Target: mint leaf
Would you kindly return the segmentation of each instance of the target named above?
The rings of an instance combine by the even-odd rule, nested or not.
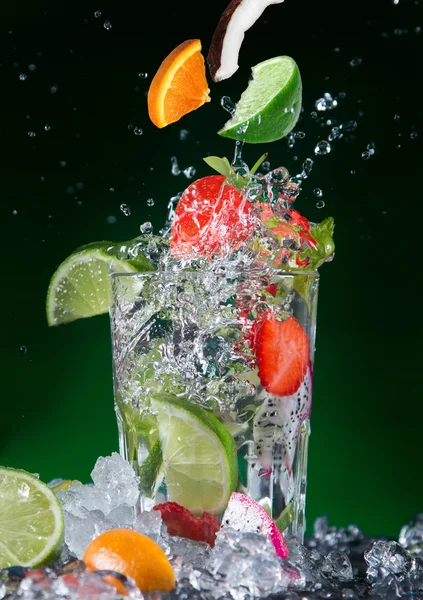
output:
[[[211,156],[203,158],[203,159],[210,167],[222,175],[228,178],[235,176],[236,174],[231,165],[226,157],[221,158],[216,156]]]
[[[308,249],[301,253],[300,256],[301,260],[307,257],[311,260],[310,261],[306,268],[313,271],[332,258],[335,250],[335,246],[333,238],[335,224],[333,217],[329,217],[312,228],[310,232],[316,241],[318,246],[314,249]]]
[[[273,229],[277,228],[280,223],[285,221],[276,216],[269,218],[264,223],[265,226],[271,229]]]
[[[268,157],[268,153],[266,152],[261,156],[250,170],[251,175],[252,174],[256,174],[255,173],[261,165],[266,159]]]

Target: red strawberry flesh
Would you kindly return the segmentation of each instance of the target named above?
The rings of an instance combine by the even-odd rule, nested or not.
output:
[[[249,218],[252,208],[251,204],[241,193],[238,189],[229,184],[225,184],[225,176],[213,175],[196,180],[183,193],[177,205],[170,238],[170,246],[172,254],[177,258],[191,257],[196,255],[209,258],[216,254],[221,254],[227,251],[236,251],[251,235],[255,227]]]
[[[169,535],[183,537],[196,541],[206,542],[212,547],[214,546],[216,535],[220,528],[220,524],[216,517],[210,513],[204,512],[199,518],[192,514],[189,510],[175,502],[167,502],[157,505],[152,509],[160,511],[163,520],[167,527]]]
[[[299,388],[305,376],[310,358],[310,346],[307,333],[298,320],[291,316],[284,321],[278,320],[272,310],[269,308],[256,335],[256,353],[259,377],[262,385],[269,393],[279,396],[288,396],[295,393]]]

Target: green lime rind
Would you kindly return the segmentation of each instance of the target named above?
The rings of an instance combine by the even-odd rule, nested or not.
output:
[[[110,272],[131,273],[154,270],[153,266],[147,258],[141,255],[127,259],[122,259],[116,256],[123,245],[105,241],[91,243],[78,249],[59,265],[52,277],[48,288],[46,304],[47,322],[51,326],[68,323],[81,318],[85,318],[107,313],[109,309],[111,297],[110,282]]]
[[[141,494],[149,498],[153,498],[163,478],[163,458],[160,441],[158,439],[151,449],[147,457],[139,468],[138,472],[140,479],[140,490]]]
[[[238,465],[235,441],[219,420],[210,412],[184,399],[171,394],[152,394],[151,406],[157,417],[159,436],[163,454],[165,476],[169,499],[184,506],[196,515],[205,511],[220,515],[225,509],[231,493],[236,490],[238,483]]]
[[[292,58],[287,56],[278,56],[258,64],[251,69],[253,78],[241,96],[233,116],[218,133],[224,137],[248,143],[267,143],[278,140],[288,135],[297,123],[301,111],[302,101],[302,83],[298,66]]]
[[[34,567],[46,564],[58,558],[60,554],[64,535],[64,522],[61,508],[54,492],[45,484],[27,472],[10,468],[0,467],[0,569],[16,565]]]

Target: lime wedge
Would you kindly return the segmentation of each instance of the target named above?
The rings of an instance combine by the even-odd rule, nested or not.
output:
[[[293,59],[287,56],[280,56],[262,62],[252,68],[252,78],[247,88],[242,94],[232,117],[218,133],[224,137],[250,143],[265,143],[277,140],[287,135],[294,127],[300,115],[302,99],[302,85],[300,73],[297,65]]]
[[[200,514],[205,511],[215,514],[219,514],[224,511],[231,493],[236,489],[238,481],[236,447],[233,438],[214,415],[198,406],[170,394],[158,394],[153,396],[151,408],[157,415],[157,419],[164,464],[164,472],[169,499],[182,505],[195,514]]]
[[[48,324],[52,326],[70,322],[80,318],[90,317],[108,312],[110,299],[110,282],[109,275],[111,271],[123,273],[136,272],[140,270],[151,270],[152,266],[148,259],[141,257],[133,261],[123,260],[113,255],[113,251],[120,245],[109,242],[95,242],[79,248],[60,265],[51,279],[47,295],[46,307]]]
[[[47,563],[59,556],[62,543],[64,527],[62,511],[59,503],[53,491],[46,485],[28,473],[14,469],[0,467],[0,568],[19,565],[32,567]]]

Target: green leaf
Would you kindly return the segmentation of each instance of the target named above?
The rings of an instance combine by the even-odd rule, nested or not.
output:
[[[310,232],[316,241],[318,246],[314,249],[307,249],[299,255],[302,260],[307,257],[311,259],[307,266],[307,270],[314,270],[321,266],[325,262],[332,259],[335,251],[335,244],[333,238],[335,224],[333,217],[329,217],[320,223],[315,225]]]
[[[283,220],[276,216],[269,218],[264,223],[265,226],[271,229],[277,228],[279,225],[279,224],[284,222]]]
[[[261,156],[250,170],[251,175],[252,174],[255,174],[256,172],[260,166],[266,159],[268,157],[268,153],[266,152]]]
[[[280,532],[283,533],[289,526],[293,521],[295,516],[294,511],[293,503],[291,501],[285,508],[280,515],[275,521],[275,523]]]
[[[221,158],[216,156],[211,156],[203,158],[203,159],[210,167],[222,175],[228,178],[235,176],[236,174],[234,170],[226,157]]]

